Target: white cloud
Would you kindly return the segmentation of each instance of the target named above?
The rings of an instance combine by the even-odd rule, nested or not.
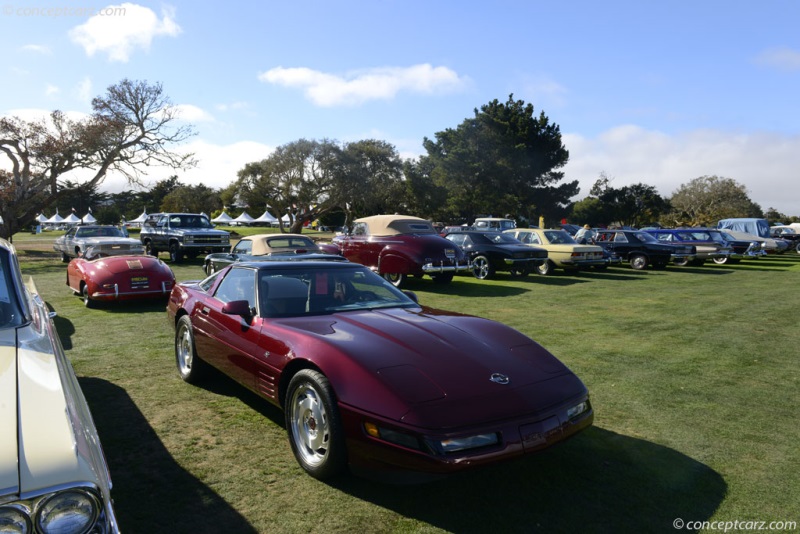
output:
[[[162,180],[174,175],[178,175],[182,184],[189,185],[195,185],[202,184],[215,189],[226,187],[237,179],[237,173],[245,164],[255,161],[259,161],[269,156],[275,148],[261,143],[250,141],[243,141],[228,145],[215,145],[199,139],[178,147],[171,147],[174,151],[183,153],[188,152],[194,153],[199,161],[197,167],[184,172],[164,167],[160,168],[155,167],[147,169],[149,174],[142,179],[146,187],[152,187],[157,181]],[[133,189],[120,174],[109,173],[100,188],[104,191],[114,193],[126,190]],[[155,211],[154,207],[148,211]]]
[[[567,102],[566,97],[568,93],[568,89],[548,76],[537,76],[535,77],[528,77],[524,82],[523,92],[528,102],[539,102],[541,107],[545,106],[550,107],[563,107]]]
[[[602,171],[612,180],[612,187],[617,188],[639,182],[654,186],[662,196],[669,197],[682,185],[700,176],[715,175],[733,179],[747,188],[751,199],[765,210],[772,207],[788,215],[800,215],[800,187],[795,186],[800,180],[800,136],[790,136],[768,133],[734,134],[720,131],[700,130],[673,136],[628,125],[612,129],[592,139],[565,133],[562,140],[570,153],[570,161],[564,168],[566,180],[579,180],[581,191],[576,200],[585,198]]]
[[[72,41],[82,46],[89,57],[99,52],[107,54],[110,61],[127,62],[135,49],[148,50],[154,38],[160,36],[176,37],[183,31],[175,21],[173,9],[163,9],[161,19],[149,8],[130,3],[109,6],[99,11],[107,16],[95,15],[85,23],[70,30],[69,35]]]
[[[456,72],[446,67],[434,67],[429,64],[420,64],[409,67],[387,67],[355,71],[342,76],[329,74],[303,67],[293,68],[276,67],[259,75],[258,79],[263,82],[289,87],[303,89],[305,96],[318,106],[327,107],[343,105],[354,106],[372,100],[390,100],[402,91],[425,94],[435,94],[456,91],[464,87],[468,80],[464,77],[459,77]]]
[[[60,88],[59,87],[52,84],[47,84],[45,90],[45,95],[48,97],[53,97],[57,96],[60,92]]]
[[[787,47],[779,47],[765,50],[756,58],[756,63],[766,66],[775,68],[786,71],[796,71],[800,70],[800,51],[791,49]]]
[[[216,104],[216,109],[222,112],[247,109],[249,106],[248,102],[238,101],[237,102]]]
[[[175,106],[177,113],[177,118],[183,121],[192,122],[214,122],[214,117],[204,110],[196,106],[189,104],[181,104]]]
[[[84,77],[76,86],[73,90],[73,94],[78,101],[85,102],[90,102],[94,95],[92,93],[92,83],[90,77]]]
[[[20,48],[21,51],[28,52],[32,52],[44,55],[49,55],[52,53],[49,47],[42,45],[28,44],[30,45],[25,45]]]

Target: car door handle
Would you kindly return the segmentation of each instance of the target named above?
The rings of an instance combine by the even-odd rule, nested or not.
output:
[[[210,311],[211,310],[207,307],[205,306],[201,309],[201,313],[204,315],[208,315]]]

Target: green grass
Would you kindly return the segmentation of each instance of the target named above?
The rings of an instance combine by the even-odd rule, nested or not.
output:
[[[24,274],[33,275],[43,297],[58,314],[56,324],[92,409],[111,468],[118,516],[124,532],[394,532],[672,532],[676,517],[688,521],[800,520],[800,406],[798,359],[800,254],[772,257],[736,265],[637,272],[625,267],[594,273],[513,279],[504,273],[486,282],[459,275],[450,286],[435,286],[429,279],[411,280],[408,286],[426,305],[484,316],[512,325],[548,348],[585,380],[597,414],[594,427],[562,445],[538,455],[419,486],[392,486],[349,476],[328,485],[305,475],[294,460],[286,438],[281,411],[225,379],[208,388],[191,387],[179,380],[173,361],[172,336],[162,304],[119,306],[88,311],[64,284],[64,266],[47,248],[55,237],[17,235]],[[202,277],[200,261],[173,266],[179,281]]]

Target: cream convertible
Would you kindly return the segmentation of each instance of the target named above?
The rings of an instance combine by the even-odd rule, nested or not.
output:
[[[92,418],[71,365],[64,353],[47,309],[31,281],[23,285],[14,247],[0,238],[0,532],[52,534],[94,533],[103,534],[119,532],[110,497],[111,484],[106,463]]]

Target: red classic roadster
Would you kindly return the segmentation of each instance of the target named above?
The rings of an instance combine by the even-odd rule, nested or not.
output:
[[[90,246],[81,257],[73,259],[67,267],[67,284],[76,295],[81,295],[87,307],[92,307],[99,301],[122,301],[161,298],[166,299],[175,284],[175,277],[169,266],[157,258],[141,255],[129,255],[109,256],[104,253],[96,253]]]
[[[491,320],[419,306],[414,295],[400,290],[366,267],[348,262],[295,261],[238,262],[200,281],[178,283],[172,291],[167,306],[168,321],[175,332],[175,357],[180,377],[191,384],[214,377],[214,367],[283,410],[290,445],[300,466],[313,477],[326,480],[351,467],[357,472],[388,472],[406,477],[441,475],[542,450],[588,427],[594,418],[587,390],[579,378],[539,344],[514,329]]]

